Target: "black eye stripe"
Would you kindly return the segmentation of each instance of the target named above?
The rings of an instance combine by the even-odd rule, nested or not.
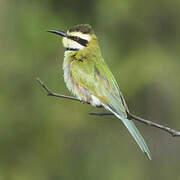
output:
[[[87,46],[88,41],[80,38],[77,42],[84,46]]]
[[[87,46],[88,42],[87,40],[83,39],[79,38],[81,37],[73,36],[68,36],[68,38],[73,40],[84,46]]]

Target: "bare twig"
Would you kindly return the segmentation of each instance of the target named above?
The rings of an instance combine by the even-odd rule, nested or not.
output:
[[[83,101],[82,101],[79,99],[75,97],[69,96],[64,95],[55,93],[50,90],[40,79],[41,78],[36,78],[36,81],[44,88],[47,93],[48,96],[52,96],[56,97],[61,98],[71,99],[72,100],[81,102],[87,104],[91,104]]]
[[[173,137],[180,136],[180,131],[177,131],[168,127],[164,126],[154,122],[147,120],[144,119],[140,117],[134,115],[130,113],[128,114],[130,118],[138,121],[147,125],[155,127],[167,132],[173,136]],[[49,89],[40,79],[41,78],[36,78],[37,82],[46,90],[48,96],[54,96],[54,97],[70,99],[76,101],[77,101],[84,103],[89,104],[91,103],[83,102],[79,99],[75,97],[69,96],[64,95],[55,93],[50,90]],[[90,113],[90,115],[103,116],[110,115],[114,115],[111,113]]]
[[[177,131],[175,130],[160,124],[147,120],[146,120],[142,118],[137,116],[130,113],[129,114],[130,118],[138,121],[147,125],[155,127],[165,131],[169,133],[174,137],[176,136],[180,136],[180,131]],[[89,113],[90,115],[101,116],[106,116],[113,115],[115,114],[109,113]]]

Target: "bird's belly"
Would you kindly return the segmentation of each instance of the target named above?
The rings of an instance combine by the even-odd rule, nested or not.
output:
[[[82,86],[75,81],[72,76],[70,69],[70,63],[68,63],[65,59],[63,63],[64,76],[64,80],[69,91],[71,92],[82,101],[89,103],[94,106],[101,106],[101,103],[98,98],[97,98],[90,93],[88,89]]]

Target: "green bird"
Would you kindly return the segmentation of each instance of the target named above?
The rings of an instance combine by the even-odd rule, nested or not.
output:
[[[62,36],[62,41],[65,48],[64,60],[63,64],[64,74],[64,78],[67,88],[77,97],[82,101],[90,103],[93,106],[103,106],[107,110],[113,113],[117,118],[121,120],[135,140],[143,152],[151,159],[151,154],[142,136],[136,127],[132,120],[128,119],[128,115],[129,111],[126,103],[115,79],[112,73],[105,62],[102,56],[97,37],[94,32],[90,25],[86,24],[81,24],[73,27],[66,32],[57,30],[48,30],[47,32],[53,33]]]

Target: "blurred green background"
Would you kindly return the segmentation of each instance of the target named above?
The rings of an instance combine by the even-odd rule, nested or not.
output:
[[[29,1],[21,0],[0,0],[0,121],[0,180],[116,180],[121,179],[130,180],[135,179],[142,180],[161,179],[165,180],[174,179],[180,179],[179,165],[180,157],[180,138],[173,138],[167,133],[140,123],[136,123],[146,140],[153,157],[152,161],[147,160],[125,128],[115,117],[97,117],[88,115],[89,112],[104,111],[87,105],[72,101],[47,97],[44,91],[34,79],[38,77],[57,93],[68,94],[63,78],[62,64],[64,50],[59,37],[49,34],[43,30],[56,29],[66,30],[74,25],[82,23],[88,23],[92,25],[99,39],[103,55],[110,68],[113,72],[126,99],[132,113],[176,129],[180,130],[180,25],[180,0],[171,1],[159,0],[146,1],[142,0],[93,0],[89,1],[79,0],[33,0]]]

